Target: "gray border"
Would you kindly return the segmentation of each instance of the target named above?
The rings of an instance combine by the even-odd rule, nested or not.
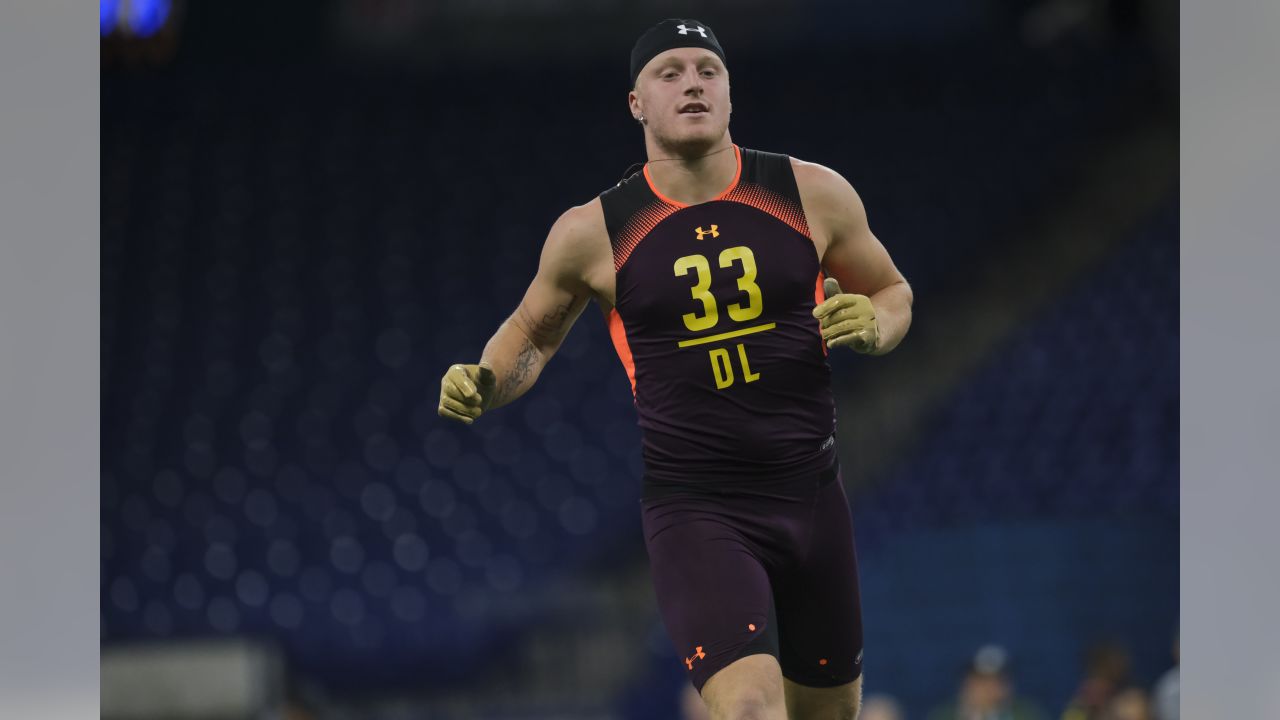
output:
[[[0,4],[0,320],[0,639],[0,716],[53,718],[97,716],[97,588],[98,328],[98,104],[96,31],[86,5],[66,0]],[[1280,581],[1273,535],[1280,492],[1276,483],[1280,419],[1280,341],[1275,340],[1278,256],[1273,217],[1280,177],[1280,87],[1275,29],[1280,26],[1280,4],[1215,2],[1182,4],[1183,191],[1182,402],[1183,531],[1182,556],[1184,717],[1280,717],[1280,656],[1274,607],[1280,607]]]
[[[1277,272],[1280,268],[1275,216],[1280,185],[1280,76],[1275,34],[1280,25],[1280,4],[1264,2],[1182,3],[1181,74],[1183,147],[1181,328],[1182,332],[1182,396],[1181,419],[1182,475],[1182,652],[1187,672],[1181,673],[1183,718],[1280,718],[1280,625],[1274,617],[1280,604],[1280,579],[1275,534],[1280,506],[1280,401]]]
[[[71,0],[25,0],[0,4],[0,718],[79,718],[98,717],[98,525],[99,377],[98,373],[99,207],[97,27],[88,3]]]

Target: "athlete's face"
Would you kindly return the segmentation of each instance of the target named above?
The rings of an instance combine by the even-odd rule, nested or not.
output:
[[[628,95],[633,117],[643,117],[645,126],[659,144],[680,152],[688,153],[712,147],[723,138],[728,126],[731,105],[728,73],[717,55],[703,48],[677,48],[660,53],[648,62],[639,74],[635,89]]]

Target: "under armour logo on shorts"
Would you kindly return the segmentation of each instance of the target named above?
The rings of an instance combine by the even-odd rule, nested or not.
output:
[[[689,32],[697,32],[705,39],[707,38],[706,29],[700,26],[691,27],[687,27],[683,24],[677,25],[678,34],[685,35],[689,34]]]

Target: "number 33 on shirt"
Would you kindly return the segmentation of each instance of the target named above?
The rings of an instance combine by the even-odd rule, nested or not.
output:
[[[696,272],[696,282],[690,290],[692,299],[701,303],[701,314],[695,312],[685,313],[682,317],[685,327],[694,332],[702,332],[715,326],[719,321],[719,312],[715,297],[711,294],[712,274],[709,259],[699,253],[678,258],[672,267],[676,276],[685,276],[692,272]],[[760,288],[755,282],[757,270],[754,254],[748,246],[734,246],[722,250],[718,256],[718,267],[733,268],[735,264],[740,265],[741,275],[737,280],[737,289],[745,294],[745,305],[740,302],[729,304],[726,308],[729,318],[736,323],[748,322],[759,317],[764,309]],[[722,347],[707,351],[717,390],[733,386],[736,379],[730,352]],[[751,328],[742,328],[722,334],[681,341],[677,344],[682,348],[770,329],[775,325],[771,323]],[[761,375],[751,371],[745,346],[739,342],[736,347],[743,382],[749,383],[759,379]]]

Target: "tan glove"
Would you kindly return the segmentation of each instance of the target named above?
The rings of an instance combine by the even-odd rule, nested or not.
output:
[[[827,299],[813,310],[813,317],[820,319],[822,336],[829,348],[848,346],[858,353],[872,353],[879,347],[879,331],[874,308],[869,297],[863,295],[842,293],[838,281],[833,278],[825,278],[823,289]]]
[[[489,406],[492,400],[496,383],[496,377],[492,369],[486,364],[456,364],[451,366],[442,378],[440,401],[437,413],[442,417],[472,424]]]

